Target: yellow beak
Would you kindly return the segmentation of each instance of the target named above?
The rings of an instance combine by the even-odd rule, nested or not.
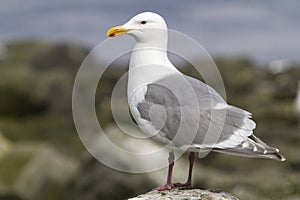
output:
[[[108,30],[106,34],[108,38],[109,37],[114,37],[119,35],[124,34],[131,30],[132,29],[128,29],[121,27],[123,26],[115,26],[117,27],[113,27]]]

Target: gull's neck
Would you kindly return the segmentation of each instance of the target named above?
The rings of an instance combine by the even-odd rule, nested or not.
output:
[[[154,46],[148,45],[141,43],[136,43],[136,44],[132,52],[130,62],[130,66],[128,66],[132,69],[139,66],[155,64],[168,65],[170,64],[170,62],[168,58],[167,51],[166,47],[158,46]]]
[[[146,34],[144,38],[135,36],[136,43],[131,55],[129,70],[129,72],[135,68],[147,65],[149,66],[152,65],[162,65],[169,68],[176,69],[172,64],[169,59],[167,54],[168,38],[168,33],[167,29],[148,29]]]
[[[179,72],[173,65],[170,61],[167,54],[167,42],[160,42],[162,43],[157,42],[152,44],[150,43],[145,43],[137,42],[132,52],[130,62],[128,76],[128,98],[132,92],[139,87],[143,86],[150,83],[153,83],[169,75]]]

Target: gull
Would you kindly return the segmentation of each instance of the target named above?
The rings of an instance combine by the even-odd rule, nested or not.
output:
[[[279,154],[279,150],[269,146],[253,134],[256,125],[252,119],[252,113],[228,104],[213,88],[199,80],[183,74],[175,67],[169,59],[167,54],[168,36],[168,29],[165,20],[158,14],[151,12],[143,12],[135,16],[123,25],[119,26],[113,27],[107,31],[107,37],[113,37],[125,34],[132,36],[135,40],[135,45],[131,53],[128,75],[127,95],[129,107],[133,117],[141,130],[147,136],[168,146],[169,152],[168,164],[169,164],[166,184],[155,188],[157,190],[167,190],[177,187],[190,188],[192,183],[192,173],[195,157],[195,153],[208,150],[236,155],[245,157],[266,158],[282,161],[286,160],[283,156]],[[178,149],[189,152],[189,169],[187,181],[184,183],[172,183],[172,175],[175,157],[174,150]]]

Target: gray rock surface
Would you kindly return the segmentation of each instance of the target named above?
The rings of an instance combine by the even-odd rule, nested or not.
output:
[[[231,195],[231,194],[224,192],[220,190],[206,190],[196,189],[186,190],[172,189],[174,190],[164,191],[152,191],[145,194],[143,194],[133,198],[128,199],[131,200],[159,200],[157,199],[164,200],[238,200],[238,198]]]

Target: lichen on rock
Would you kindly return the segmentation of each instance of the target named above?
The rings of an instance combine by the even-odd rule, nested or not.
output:
[[[210,189],[211,190],[191,189],[187,190],[175,189],[171,189],[173,190],[159,191],[151,191],[145,194],[143,194],[133,198],[128,199],[131,200],[159,200],[157,199],[164,200],[239,200],[238,198],[230,194],[220,190]]]

